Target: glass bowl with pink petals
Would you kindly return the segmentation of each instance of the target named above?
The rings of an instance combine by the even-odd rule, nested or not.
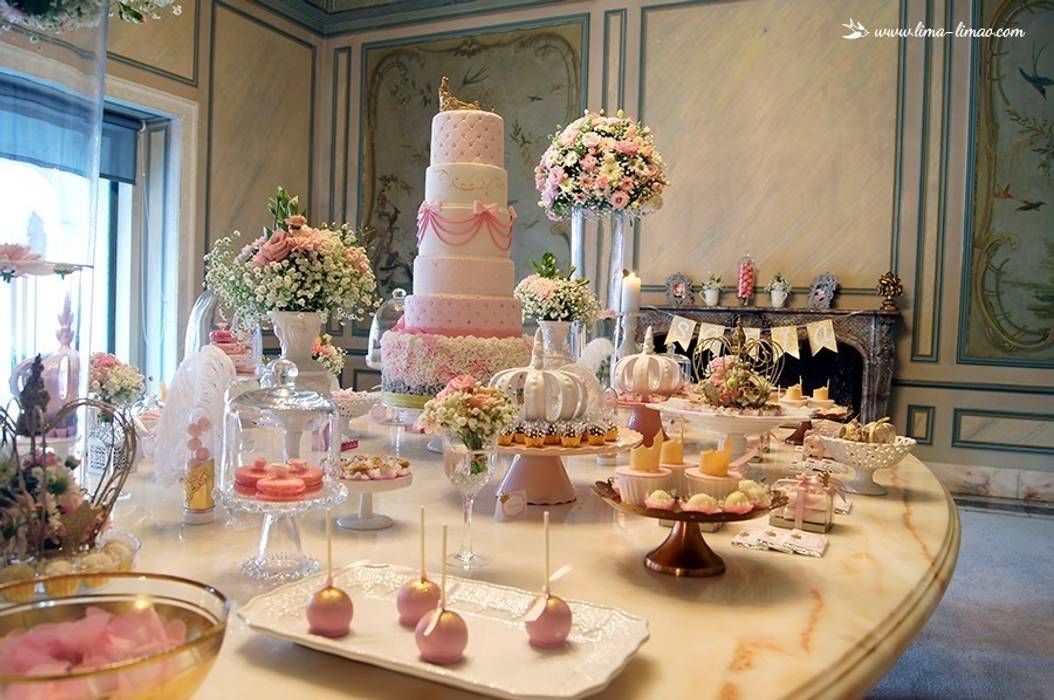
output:
[[[0,608],[0,698],[97,699],[159,698],[181,700],[192,697],[210,671],[223,643],[230,606],[224,594],[206,584],[170,575],[108,572],[106,583],[87,592],[56,596],[45,593],[75,588],[66,584],[79,575],[59,576],[0,585],[0,592],[25,601]],[[7,588],[32,586],[31,597]]]

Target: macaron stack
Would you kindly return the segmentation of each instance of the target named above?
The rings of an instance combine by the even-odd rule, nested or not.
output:
[[[300,500],[322,489],[324,473],[320,468],[312,467],[299,458],[291,458],[288,463],[267,463],[265,459],[258,456],[251,465],[238,468],[235,473],[235,491],[242,495],[268,501],[291,501]]]

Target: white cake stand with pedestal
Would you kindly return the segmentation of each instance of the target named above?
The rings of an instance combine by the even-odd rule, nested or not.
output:
[[[731,457],[733,462],[748,452],[746,436],[751,435],[760,435],[771,431],[785,424],[799,423],[809,418],[812,412],[806,408],[792,411],[785,409],[782,415],[745,415],[715,411],[706,406],[697,406],[678,399],[672,399],[666,402],[649,404],[651,408],[663,413],[679,417],[689,421],[708,431],[719,434],[723,440],[731,440]]]
[[[413,481],[412,473],[405,476],[391,479],[348,479],[341,481],[350,493],[359,495],[359,508],[357,513],[343,516],[336,519],[337,526],[343,529],[355,531],[369,531],[389,528],[394,524],[394,520],[389,516],[375,512],[373,500],[374,494],[395,491],[409,487]]]
[[[497,447],[499,454],[511,454],[515,456],[497,492],[498,496],[522,490],[526,492],[528,505],[556,505],[570,503],[576,500],[574,488],[567,474],[563,458],[574,456],[594,456],[624,452],[640,445],[644,436],[633,430],[620,428],[618,438],[602,445],[589,445],[584,443],[577,447],[564,447],[560,445],[533,447],[518,444]]]

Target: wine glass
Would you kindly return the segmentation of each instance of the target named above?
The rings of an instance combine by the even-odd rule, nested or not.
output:
[[[448,556],[448,564],[467,570],[477,569],[486,566],[489,562],[488,557],[472,552],[471,531],[472,511],[475,498],[492,477],[496,467],[496,435],[476,442],[472,447],[455,435],[443,433],[443,456],[445,473],[450,482],[457,488],[462,497],[465,532],[463,541],[458,551]]]

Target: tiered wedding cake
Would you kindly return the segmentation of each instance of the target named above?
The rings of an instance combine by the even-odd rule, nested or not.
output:
[[[530,358],[530,339],[522,333],[521,303],[512,296],[515,280],[514,262],[509,258],[515,212],[507,203],[507,174],[503,166],[503,121],[501,116],[458,101],[440,89],[441,111],[433,117],[431,135],[431,164],[426,171],[425,199],[418,212],[418,255],[414,262],[414,294],[406,298],[404,316],[395,329],[384,334],[381,340],[385,404],[417,408],[434,395],[455,375],[470,374],[485,382],[498,370],[525,365]]]

